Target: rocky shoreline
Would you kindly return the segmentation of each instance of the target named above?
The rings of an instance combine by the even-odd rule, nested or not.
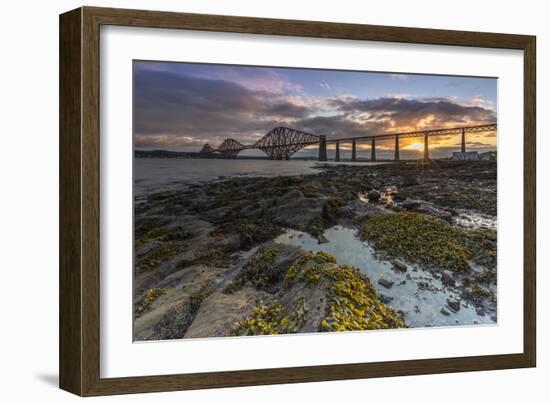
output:
[[[451,316],[467,305],[473,305],[480,316],[486,315],[496,322],[496,230],[489,224],[496,221],[496,163],[491,161],[434,161],[427,166],[413,161],[372,166],[320,164],[318,174],[280,177],[240,177],[183,186],[179,189],[151,194],[135,200],[134,334],[137,341],[181,338],[398,328],[408,326],[406,313],[394,308],[380,290],[395,286],[381,279],[370,279],[363,269],[344,264],[335,256],[323,252],[311,253],[300,247],[272,242],[290,229],[307,233],[321,244],[326,241],[325,231],[337,225],[353,228],[359,238],[369,243],[380,257],[393,261],[392,270],[403,271],[404,281],[414,282],[419,290],[436,286],[417,280],[407,268],[431,273],[438,284],[454,293],[444,306],[437,307],[438,315]],[[479,223],[470,216],[485,217]]]

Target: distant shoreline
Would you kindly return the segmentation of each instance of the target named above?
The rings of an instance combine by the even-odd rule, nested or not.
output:
[[[229,158],[220,154],[211,154],[205,156],[198,152],[173,151],[161,150],[134,150],[134,158],[140,158],[182,159],[214,159],[225,160],[229,159],[248,160],[270,160],[270,158],[266,156],[246,156],[242,155],[235,158]],[[398,162],[416,161],[421,158],[403,158],[398,161],[396,161],[392,158],[379,158],[375,161],[365,158],[358,158],[356,162]],[[318,161],[318,157],[314,156],[300,157],[290,158],[290,160],[299,161]],[[329,158],[327,162],[353,162],[351,159],[341,158],[340,161],[334,161],[334,158]],[[451,156],[441,158],[431,158],[434,160],[452,160]],[[480,154],[493,153],[491,152],[486,152]]]

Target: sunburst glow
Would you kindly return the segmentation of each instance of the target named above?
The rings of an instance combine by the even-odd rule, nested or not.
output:
[[[423,150],[424,146],[422,143],[413,143],[405,147],[410,150],[421,151]]]

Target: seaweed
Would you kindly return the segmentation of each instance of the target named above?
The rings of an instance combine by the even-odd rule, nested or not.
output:
[[[260,290],[268,290],[280,280],[284,267],[277,267],[274,265],[277,254],[275,246],[270,248],[262,248],[253,255],[232,281],[228,284],[224,290],[225,293],[232,293],[238,290],[244,285],[249,284]]]
[[[166,288],[151,288],[146,291],[141,303],[136,307],[136,312],[137,317],[150,308],[153,302],[161,296],[165,294],[169,290]]]
[[[261,303],[253,308],[251,315],[236,324],[234,329],[231,333],[231,335],[241,336],[246,335],[267,335],[297,333],[305,323],[308,310],[306,302],[304,298],[299,298],[294,301],[292,312],[287,312],[286,308],[280,303]]]
[[[234,263],[235,259],[227,250],[223,249],[212,249],[208,250],[202,250],[195,253],[193,257],[184,260],[180,263],[180,267],[184,268],[195,265],[201,265],[205,266],[221,268],[225,268],[229,267]]]
[[[139,235],[141,236],[137,236],[134,242],[136,247],[140,246],[149,241],[153,239],[161,237],[165,232],[163,228],[161,227],[154,227]]]
[[[269,220],[260,219],[258,220],[244,220],[236,222],[230,222],[219,226],[217,230],[213,231],[212,235],[216,235],[237,234],[239,238],[239,248],[242,250],[248,250],[261,243],[272,239],[284,232],[282,227]]]
[[[380,301],[376,290],[368,278],[355,267],[343,265],[329,267],[325,274],[330,281],[327,305],[324,319],[320,322],[319,331],[336,331],[369,330],[407,327],[401,315]]]
[[[326,252],[320,251],[322,252],[314,253],[308,252],[293,263],[289,268],[284,279],[284,286],[287,288],[291,287],[295,282],[300,281],[306,282],[308,284],[313,284],[319,281],[321,277],[323,269],[323,265],[327,263],[336,263],[335,257]]]
[[[151,271],[158,267],[162,263],[172,257],[177,255],[183,251],[183,247],[175,242],[166,242],[152,248],[148,251],[137,256],[137,267],[139,271]]]
[[[447,222],[434,217],[411,212],[402,212],[394,214],[366,218],[360,233],[362,238],[372,240],[375,248],[392,257],[401,257],[411,262],[422,264],[431,268],[442,268],[457,272],[463,272],[469,269],[469,260],[475,261],[490,267],[496,263],[496,232],[492,230],[470,230],[454,227]]]
[[[334,256],[324,252],[308,253],[297,260],[289,269],[285,277],[284,284],[287,289],[300,281],[310,286],[314,285],[324,278],[328,284],[328,299],[324,316],[319,325],[319,331],[336,331],[381,329],[407,327],[402,316],[380,301],[376,290],[365,274],[361,273],[358,268],[346,265],[338,265]]]

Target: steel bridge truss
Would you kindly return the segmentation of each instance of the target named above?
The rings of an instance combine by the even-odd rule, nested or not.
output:
[[[320,136],[285,127],[276,127],[251,146],[244,145],[231,138],[226,139],[216,150],[206,143],[201,150],[199,154],[206,155],[210,155],[217,153],[228,158],[235,158],[242,150],[249,149],[259,149],[268,155],[270,159],[279,160],[288,160],[292,154],[309,145],[319,144]]]
[[[241,151],[247,148],[246,146],[235,140],[231,138],[228,138],[220,145],[216,151],[220,152],[224,156],[230,158],[235,158],[239,153]]]
[[[199,152],[199,154],[206,155],[211,154],[215,151],[214,150],[209,144],[205,144]]]
[[[276,127],[255,143],[251,148],[260,149],[270,157],[270,159],[281,160],[288,160],[293,153],[309,145],[318,144],[319,142],[319,136],[286,127]]]

